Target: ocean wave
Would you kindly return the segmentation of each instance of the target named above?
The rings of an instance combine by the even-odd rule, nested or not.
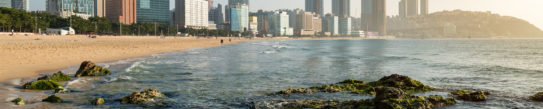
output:
[[[274,54],[279,52],[276,50],[269,50],[267,51],[262,52],[260,53],[267,54]]]
[[[526,73],[533,74],[543,74],[543,71],[539,70],[524,69],[520,68],[509,67],[499,66],[487,66],[489,67],[484,67],[477,70],[475,71],[477,72],[484,73],[501,74],[509,74],[513,73],[514,74],[519,73],[528,74]]]
[[[134,62],[131,66],[125,69],[125,72],[132,72],[134,68],[137,68],[135,67],[140,66],[143,61],[137,61],[139,62]]]
[[[135,77],[127,76],[118,76],[120,77],[115,77],[105,80],[105,82],[110,82],[123,81],[127,81],[135,79],[133,78]]]

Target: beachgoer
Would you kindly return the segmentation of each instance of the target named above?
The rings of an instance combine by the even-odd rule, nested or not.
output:
[[[223,38],[222,40],[221,38],[220,43],[223,44],[224,42]]]
[[[229,42],[231,42],[231,38],[229,38]]]

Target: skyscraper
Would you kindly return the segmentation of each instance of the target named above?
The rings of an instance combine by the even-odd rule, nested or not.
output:
[[[362,24],[362,29],[367,32],[379,32],[380,35],[386,35],[386,0],[362,0],[362,16],[361,20]]]
[[[61,17],[65,18],[69,17],[73,15],[86,19],[95,15],[95,0],[47,0],[46,3],[46,10],[47,12],[52,14],[61,16]]]
[[[177,0],[176,3],[176,23],[174,24],[182,26],[186,28],[206,28],[208,27],[209,19],[208,12],[209,12],[208,8],[209,2],[205,0]]]
[[[118,22],[125,24],[132,24],[137,22],[137,3],[136,5],[137,0],[106,0],[106,10],[107,8],[106,18],[107,18],[113,21]]]
[[[407,5],[406,9],[407,11],[406,16],[417,16],[419,13],[419,5],[418,0],[404,0],[408,3],[406,3]]]
[[[218,4],[218,5],[214,12],[215,12],[214,15],[215,13],[214,18],[215,16],[214,20],[215,18],[215,23],[219,25],[224,23],[224,19],[223,8],[221,4]]]
[[[207,0],[208,2],[208,10],[211,10],[213,7],[213,0]]]
[[[323,7],[324,9],[323,2],[324,4],[323,0],[305,0],[305,10],[309,12],[313,12],[317,14],[319,14],[319,16],[323,16],[324,14]]]
[[[170,20],[169,10],[170,4],[170,0],[137,0],[137,22],[140,23],[152,23],[165,24],[169,24]]]
[[[95,0],[94,5],[95,6],[94,11],[94,15],[98,17],[105,17],[106,15],[106,9],[107,11],[106,4],[106,0]]]
[[[407,17],[407,2],[405,0],[401,0],[399,3],[399,16],[402,17]]]
[[[235,31],[242,32],[248,31],[249,21],[249,10],[247,5],[243,4],[244,5],[234,5],[234,6],[230,8],[230,27],[231,31]]]
[[[241,5],[244,4],[248,6],[249,4],[249,0],[228,0],[229,5],[232,5],[230,6],[235,5],[239,5],[237,4]]]
[[[350,17],[350,0],[333,0],[332,3],[332,13],[337,16],[340,17],[344,18],[349,17]]]
[[[339,19],[338,17],[331,14],[327,14],[324,18],[322,25],[323,25],[322,27],[322,31],[330,34],[331,35],[335,35],[339,33]]]
[[[12,8],[11,7],[11,0],[0,0],[0,7]]]
[[[26,11],[29,11],[29,0],[11,0],[11,7],[15,9]]]
[[[75,7],[76,12],[78,13],[85,14],[89,15],[94,16],[95,12],[94,13],[95,9],[93,8],[95,8],[94,4],[95,0],[73,0],[76,2],[74,2],[76,6]]]
[[[428,0],[421,0],[420,3],[420,14],[423,15],[427,15],[429,13],[428,10]]]

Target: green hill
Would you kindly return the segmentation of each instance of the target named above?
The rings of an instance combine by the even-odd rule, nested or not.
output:
[[[389,33],[401,36],[414,36],[437,37],[495,37],[499,36],[508,37],[519,37],[542,36],[543,32],[538,28],[532,24],[524,20],[510,16],[503,16],[489,12],[477,12],[456,10],[454,11],[445,11],[433,13],[425,16],[416,16],[404,18],[395,17],[389,19],[388,30],[389,28]]]

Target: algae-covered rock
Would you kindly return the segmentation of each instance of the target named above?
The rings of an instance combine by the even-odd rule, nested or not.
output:
[[[53,81],[58,82],[68,81],[72,79],[71,78],[69,75],[65,74],[60,71],[56,73],[51,76],[46,75],[42,77],[39,77],[38,80],[49,80]]]
[[[471,92],[466,90],[456,90],[450,93],[454,95],[459,99],[467,101],[486,101],[487,99],[486,95],[489,95],[490,93],[482,91]]]
[[[543,92],[540,92],[530,97],[531,99],[536,101],[543,102]]]
[[[286,94],[299,93],[303,93],[310,94],[316,92],[316,90],[315,90],[304,88],[296,89],[290,88],[286,90],[282,90],[277,93],[278,94]]]
[[[155,89],[150,89],[140,92],[135,92],[128,96],[122,98],[121,103],[124,104],[139,104],[147,102],[154,102],[156,98],[163,97],[164,95],[159,91]]]
[[[57,103],[61,103],[62,102],[62,98],[59,97],[55,95],[52,95],[48,97],[47,98],[42,100],[44,102]]]
[[[25,99],[19,98],[17,98],[11,101],[11,102],[15,103],[17,105],[24,105],[27,103],[23,100]]]
[[[372,101],[370,100],[352,100],[348,101],[328,100],[295,100],[297,101],[292,101],[285,104],[280,108],[285,109],[305,109],[309,108],[316,109],[373,109],[374,105]]]
[[[89,61],[84,61],[81,65],[77,72],[76,73],[75,77],[88,76],[103,76],[111,74],[110,70],[106,68],[104,68],[100,66],[95,65],[93,62]]]
[[[334,84],[318,86],[311,87],[311,89],[316,89],[323,92],[329,92],[331,93],[345,91],[350,91],[354,93],[361,94],[375,95],[376,94],[375,90],[376,88],[385,87],[392,87],[399,88],[405,92],[407,93],[418,92],[425,92],[433,90],[434,89],[430,87],[421,83],[420,81],[414,80],[406,76],[399,75],[395,74],[392,75],[384,77],[377,81],[367,83],[360,80],[356,80],[348,79],[341,82],[337,84]]]
[[[93,100],[92,103],[94,105],[101,105],[105,103],[105,100],[102,98],[97,98]]]
[[[23,85],[24,90],[25,89],[38,90],[51,90],[61,87],[62,85],[54,81],[48,80],[39,80],[35,81],[29,82]]]
[[[378,88],[377,90],[377,94],[374,100],[373,100],[376,108],[379,109],[430,109],[456,104],[456,100],[453,98],[445,98],[441,96],[433,96],[425,97],[413,95],[405,94],[401,89],[392,87],[386,87],[382,88]]]

